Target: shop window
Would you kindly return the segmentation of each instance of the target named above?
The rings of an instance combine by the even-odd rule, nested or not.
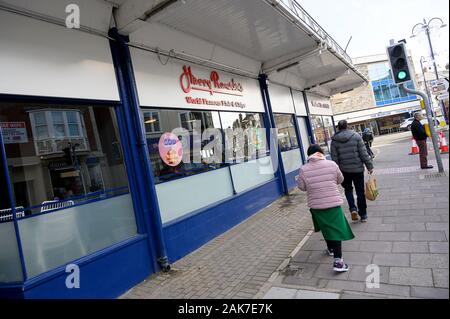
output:
[[[40,110],[36,111],[32,110],[28,111],[30,118],[31,127],[35,143],[36,153],[39,155],[48,155],[61,152],[67,143],[71,143],[76,144],[79,150],[88,151],[88,145],[87,136],[81,132],[83,132],[83,126],[79,111],[72,110],[68,111],[61,110],[55,111],[45,110]]]
[[[158,125],[159,131],[153,130],[154,127],[149,127],[146,122],[146,133],[155,180],[156,184],[217,169],[224,167],[223,155],[222,136],[205,136],[205,130],[210,129],[221,129],[219,114],[218,112],[204,111],[192,111],[170,110],[143,110],[144,118],[154,117],[158,113]],[[176,153],[169,147],[165,153],[164,151],[166,147],[161,139],[164,134],[174,132],[175,136],[169,143],[179,143],[180,147]],[[217,147],[211,147],[213,143],[218,143]]]
[[[13,200],[19,218],[18,222],[27,272],[31,277],[133,236],[137,233],[134,214],[128,187],[128,180],[122,155],[116,117],[113,107],[97,106],[66,106],[38,103],[0,103],[0,121],[6,154]],[[12,205],[3,204],[1,208],[11,210]],[[2,194],[5,188],[1,184]]]
[[[281,148],[281,151],[284,152],[299,148],[297,136],[294,124],[294,115],[275,114],[274,116],[277,130],[278,128],[278,142]]]
[[[232,164],[246,162],[265,157],[268,155],[266,144],[265,131],[262,114],[254,113],[243,113],[221,112],[220,114],[221,120],[226,137],[225,141],[226,143],[226,162]]]
[[[331,140],[334,134],[334,128],[331,116],[324,116],[312,115],[311,118],[312,125],[315,138],[317,144],[320,145],[323,150],[326,154],[330,153],[330,149]]]

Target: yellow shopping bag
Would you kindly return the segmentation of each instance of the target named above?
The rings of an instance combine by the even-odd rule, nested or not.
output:
[[[377,184],[376,179],[372,174],[369,176],[369,180],[366,182],[365,189],[365,193],[367,200],[374,201],[376,200],[379,194],[377,187]]]

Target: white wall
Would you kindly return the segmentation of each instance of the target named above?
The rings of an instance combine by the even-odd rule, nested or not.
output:
[[[285,174],[288,174],[299,169],[303,164],[302,160],[301,155],[300,149],[295,149],[287,152],[283,152],[281,153],[285,170]]]
[[[80,31],[70,30],[60,26],[36,20],[0,10],[0,93],[9,94],[43,96],[74,98],[108,100],[119,100],[118,90],[108,40],[103,38],[85,33]]]
[[[220,169],[195,175],[156,185],[156,189],[162,222],[167,223],[202,208],[233,196],[233,189],[229,168]]]
[[[136,235],[137,231],[131,196],[129,194],[98,201],[84,205],[72,207],[63,210],[52,212],[31,218],[22,219],[18,222],[27,273],[31,277],[62,265],[66,263],[84,256],[132,237]]]
[[[269,92],[272,109],[273,113],[295,114],[295,110],[293,100],[291,93],[290,88],[274,84],[269,84]]]
[[[295,111],[296,109],[296,115],[301,116],[307,116],[308,114],[306,109],[305,100],[304,102],[303,92],[295,90],[293,90],[292,93],[294,101]]]

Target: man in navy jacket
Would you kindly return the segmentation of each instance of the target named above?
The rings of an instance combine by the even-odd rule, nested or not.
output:
[[[411,131],[414,138],[419,148],[420,158],[420,164],[422,169],[432,169],[434,166],[428,165],[428,161],[427,157],[428,155],[427,144],[427,140],[428,136],[424,127],[421,123],[422,118],[422,114],[419,112],[414,114],[414,120],[411,125]]]

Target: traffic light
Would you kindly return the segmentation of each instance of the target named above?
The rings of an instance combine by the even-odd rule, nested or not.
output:
[[[391,68],[392,75],[395,83],[399,84],[413,80],[412,79],[411,72],[410,70],[407,51],[405,43],[398,43],[388,47],[387,50],[389,60]]]

